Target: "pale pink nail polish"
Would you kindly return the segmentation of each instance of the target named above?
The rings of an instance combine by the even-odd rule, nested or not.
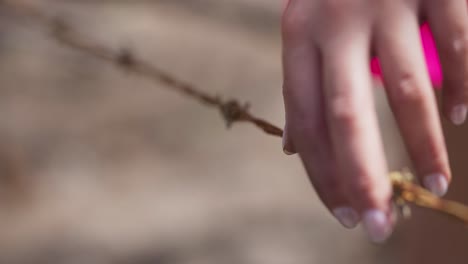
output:
[[[363,225],[368,235],[369,239],[373,242],[377,243],[381,243],[388,239],[392,232],[391,222],[388,216],[382,211],[375,209],[366,211],[363,215]]]
[[[466,120],[468,109],[466,105],[462,104],[460,105],[458,105],[452,108],[452,110],[450,114],[450,118],[454,125],[462,125]]]
[[[441,197],[445,195],[448,189],[448,182],[446,178],[441,174],[433,174],[426,176],[423,180],[423,185],[430,191],[436,195]]]
[[[338,207],[333,210],[333,214],[342,225],[347,228],[352,228],[356,227],[359,222],[359,216],[358,214],[355,210],[350,207]]]

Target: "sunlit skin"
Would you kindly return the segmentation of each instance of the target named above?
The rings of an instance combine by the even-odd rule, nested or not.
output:
[[[333,215],[346,227],[351,228],[362,222],[372,241],[379,242],[385,241],[390,235],[394,225],[390,203],[392,192],[387,176],[388,172],[372,96],[373,78],[369,66],[372,56],[378,57],[389,102],[415,169],[416,174],[425,188],[440,196],[446,193],[451,177],[451,173],[432,83],[426,64],[420,33],[420,22],[426,20],[431,29],[439,56],[443,78],[442,114],[456,125],[462,125],[466,118],[468,98],[467,51],[468,29],[468,4],[464,0],[291,0],[284,7],[282,23],[284,83],[283,88],[286,117],[285,134],[283,138],[284,151],[288,154],[298,153],[311,180],[320,198]]]

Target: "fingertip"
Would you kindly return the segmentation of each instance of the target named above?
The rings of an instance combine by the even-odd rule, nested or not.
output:
[[[392,204],[392,189],[390,181],[384,177],[376,179],[369,178],[360,180],[369,184],[364,185],[363,183],[355,185],[353,193],[347,193],[348,197],[352,198],[352,203],[355,208],[359,209],[360,217],[363,228],[370,241],[374,243],[384,243],[391,235],[396,222]]]
[[[467,117],[468,109],[466,104],[460,104],[452,107],[448,116],[449,116],[450,120],[454,125],[459,126],[463,125],[465,122]]]
[[[287,132],[288,130],[286,125],[283,131],[282,144],[283,152],[287,155],[292,155],[296,154],[296,151],[295,151],[289,138],[289,133]]]
[[[338,207],[332,210],[332,212],[335,217],[345,228],[352,229],[356,227],[359,223],[360,221],[360,217],[356,210],[350,207],[344,206],[340,207]]]
[[[434,194],[440,197],[444,196],[447,193],[448,189],[448,181],[447,179],[444,175],[437,173],[424,177],[423,182],[424,187],[426,188]]]
[[[283,148],[284,155],[285,154],[289,156],[296,154],[292,152],[291,152],[285,148]]]
[[[363,226],[370,240],[375,243],[384,243],[391,235],[393,231],[393,225],[392,216],[379,209],[371,209],[364,211],[362,216],[363,222]]]

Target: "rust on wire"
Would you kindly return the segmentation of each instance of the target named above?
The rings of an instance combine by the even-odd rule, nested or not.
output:
[[[428,208],[442,212],[461,221],[468,226],[468,207],[460,203],[439,198],[427,190],[418,185],[412,183],[409,179],[413,178],[410,172],[404,170],[401,172],[393,172],[389,174],[392,181],[395,196],[403,201],[414,204],[418,206]]]
[[[60,43],[71,48],[116,65],[126,70],[158,83],[164,84],[166,88],[198,101],[205,105],[219,110],[228,127],[238,122],[244,122],[252,124],[267,134],[282,138],[283,130],[265,120],[258,118],[249,112],[249,104],[242,104],[235,100],[224,101],[219,97],[205,92],[190,84],[181,81],[151,64],[139,59],[128,49],[115,50],[106,46],[87,40],[76,31],[63,19],[49,16],[38,9],[23,3],[19,4],[15,1],[0,1],[0,2],[25,17],[41,24],[49,32],[51,37]],[[468,206],[452,201],[441,199],[408,179],[409,172],[402,171],[390,173],[390,178],[394,192],[394,198],[400,202],[412,204],[437,211],[453,217],[468,226]]]

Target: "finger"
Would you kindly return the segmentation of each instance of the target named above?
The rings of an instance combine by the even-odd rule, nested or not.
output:
[[[408,6],[396,5],[387,6],[387,10],[392,8],[394,13],[399,13],[398,18],[382,16],[377,27],[375,39],[376,50],[380,59],[389,102],[417,173],[424,186],[439,196],[445,194],[450,177],[450,172],[445,144],[438,113],[435,97],[425,62],[421,41],[419,37],[419,28],[416,13]],[[389,28],[393,30],[384,30]]]
[[[456,125],[460,125],[464,123],[466,119],[468,106],[468,5],[466,0],[452,0],[434,1],[427,1],[426,9],[428,21],[432,30],[438,51],[443,72],[443,111],[446,117]]]
[[[318,54],[306,30],[302,27],[303,23],[295,19],[299,16],[292,14],[283,19],[283,57],[284,79],[284,95],[287,123],[287,134],[300,156],[313,185],[324,204],[345,227],[352,228],[358,224],[359,217],[355,210],[350,207],[341,190],[335,169],[334,159],[326,123],[324,117],[320,75],[320,64]]]
[[[391,197],[391,188],[387,173],[387,169],[374,106],[371,90],[371,75],[368,69],[369,53],[369,42],[365,32],[357,31],[352,28],[344,28],[336,36],[322,45],[324,68],[325,101],[328,119],[328,124],[331,132],[334,151],[340,170],[339,179],[346,188],[346,194],[352,205],[361,215],[365,229],[373,242],[381,242],[387,239],[392,230],[390,201]]]

